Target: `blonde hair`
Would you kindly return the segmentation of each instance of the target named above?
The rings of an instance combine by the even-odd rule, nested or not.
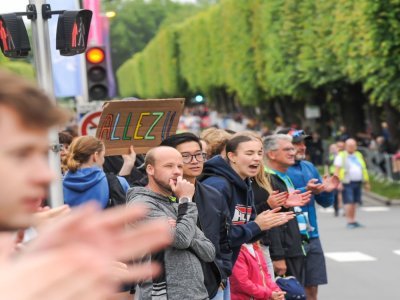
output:
[[[222,153],[225,148],[226,144],[228,141],[232,136],[233,135],[224,130],[213,127],[212,127],[205,130],[201,133],[200,138],[206,142],[208,146],[207,149],[207,157],[210,158],[217,155]]]
[[[95,137],[91,136],[82,136],[74,139],[71,144],[69,150],[67,157],[67,164],[68,170],[72,172],[76,172],[80,167],[84,163],[89,162],[90,156],[96,152],[100,152],[104,150],[104,146],[103,142]]]

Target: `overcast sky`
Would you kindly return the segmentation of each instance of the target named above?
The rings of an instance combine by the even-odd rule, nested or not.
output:
[[[29,4],[29,0],[0,0],[0,13],[7,13],[20,11],[18,12],[24,12],[26,9],[26,5]],[[196,0],[174,0],[177,2],[196,2]],[[57,1],[61,1],[63,0],[59,0]]]

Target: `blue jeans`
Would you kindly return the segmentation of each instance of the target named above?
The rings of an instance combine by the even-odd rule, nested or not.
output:
[[[230,284],[229,279],[228,277],[227,284],[227,285],[225,289],[223,290],[220,288],[215,296],[210,300],[229,300],[231,299],[230,292]]]

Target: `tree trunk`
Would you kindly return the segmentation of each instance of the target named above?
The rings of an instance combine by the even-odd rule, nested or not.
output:
[[[349,85],[342,90],[340,102],[340,108],[342,120],[344,125],[346,126],[347,130],[351,137],[356,137],[358,133],[365,132],[365,125],[364,106],[367,101],[365,94],[363,94],[361,84],[356,84],[354,85]]]

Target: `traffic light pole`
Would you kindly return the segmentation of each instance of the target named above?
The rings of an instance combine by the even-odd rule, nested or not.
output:
[[[49,32],[47,19],[43,17],[42,10],[42,6],[46,4],[46,0],[29,0],[29,4],[35,5],[38,18],[32,19],[32,26],[33,46],[37,79],[39,86],[43,88],[51,98],[55,101],[51,57]],[[49,152],[49,163],[52,170],[59,176],[61,176],[61,172],[58,133],[56,129],[51,129],[49,133],[49,140],[51,148]],[[61,205],[64,203],[63,198],[63,191],[60,177],[59,180],[53,182],[50,187],[50,195],[49,199],[51,207],[56,207]]]

